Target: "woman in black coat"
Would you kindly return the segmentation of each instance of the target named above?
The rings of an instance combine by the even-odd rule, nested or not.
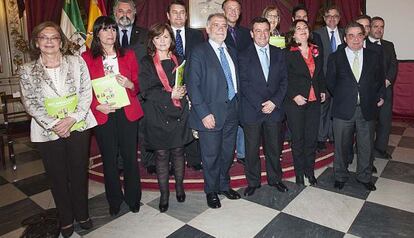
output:
[[[296,20],[292,24],[286,40],[287,45],[286,52],[286,56],[288,68],[288,86],[287,95],[284,103],[287,115],[289,127],[291,131],[292,149],[296,178],[296,184],[304,186],[304,175],[308,178],[310,184],[315,185],[317,181],[314,175],[315,153],[319,126],[320,108],[320,104],[325,101],[325,81],[323,75],[323,58],[319,55],[319,51],[316,45],[312,44],[310,40],[310,29],[307,22],[303,20]]]
[[[175,47],[174,35],[169,25],[165,24],[154,24],[149,31],[148,40],[148,55],[141,60],[140,71],[140,81],[141,95],[143,100],[144,118],[143,125],[144,141],[145,149],[154,150],[158,182],[161,194],[159,206],[160,211],[164,212],[168,210],[169,190],[169,160],[171,152],[174,170],[176,197],[178,202],[185,202],[185,194],[183,186],[184,170],[184,146],[193,140],[191,131],[187,125],[188,111],[188,104],[185,97],[186,91],[185,86],[175,86],[175,71],[179,63],[174,53]]]

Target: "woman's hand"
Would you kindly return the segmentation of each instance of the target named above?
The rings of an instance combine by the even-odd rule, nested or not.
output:
[[[107,115],[108,114],[114,112],[115,112],[116,109],[120,109],[118,107],[114,107],[115,103],[110,103],[108,104],[101,104],[97,106],[96,105],[96,110],[97,110]]]
[[[296,103],[297,105],[301,106],[306,104],[307,103],[307,99],[301,95],[298,95],[293,98],[293,99]]]
[[[177,87],[174,87],[171,94],[171,98],[173,99],[177,99],[179,100],[183,98],[186,94],[187,93],[186,88],[185,86],[181,86]]]
[[[321,103],[325,102],[326,98],[326,94],[324,93],[320,93]]]
[[[74,118],[70,117],[66,117],[58,122],[52,129],[52,131],[56,133],[59,137],[64,138],[66,138],[70,136],[70,129],[76,122],[76,120]]]
[[[123,87],[126,88],[133,90],[134,89],[134,85],[132,81],[131,81],[126,77],[120,74],[116,75],[116,77],[117,82]]]

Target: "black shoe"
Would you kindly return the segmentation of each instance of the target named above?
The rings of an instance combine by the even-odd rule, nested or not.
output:
[[[147,167],[146,166],[147,173],[151,175],[154,174],[156,174],[156,166],[155,165],[151,165]]]
[[[318,141],[317,146],[317,151],[322,152],[320,151],[325,151],[327,149],[326,144],[324,141]]]
[[[236,200],[241,198],[240,194],[234,190],[230,188],[228,191],[220,191],[218,194],[226,196],[227,198],[232,200]]]
[[[80,227],[85,230],[88,230],[92,228],[93,226],[92,220],[89,217],[86,221],[80,222],[79,223]]]
[[[377,169],[373,164],[372,169],[372,173],[377,173]]]
[[[259,186],[255,186],[255,187],[248,186],[244,191],[244,196],[251,196],[256,192],[254,191],[262,186],[260,184]]]
[[[163,213],[167,211],[169,206],[168,202],[165,204],[161,204],[160,202],[159,207],[159,209],[161,213]]]
[[[363,184],[365,188],[370,191],[375,191],[376,189],[376,185],[375,187],[374,183],[370,182],[363,182],[357,179],[356,179],[358,183],[362,184],[362,186]]]
[[[304,186],[304,177],[302,176],[296,176],[296,184],[299,186]]]
[[[336,179],[334,183],[334,188],[336,188],[340,190],[343,189],[343,188],[345,184],[345,182],[336,181]]]
[[[313,186],[317,184],[317,180],[315,176],[313,175],[311,176],[306,176],[308,179],[310,185]]]
[[[184,202],[186,198],[186,194],[185,193],[183,194],[178,195],[178,193],[176,196],[177,202],[182,203]]]
[[[191,168],[196,171],[199,171],[203,169],[203,167],[201,163],[200,164],[192,165],[188,166]]]
[[[72,226],[65,228],[61,228],[61,233],[64,238],[68,238],[68,237],[72,236],[72,235],[74,232],[74,227],[72,224]]]
[[[109,209],[110,216],[115,216],[119,214],[120,210],[120,205],[116,206],[110,206]]]
[[[140,210],[140,205],[142,205],[138,202],[133,206],[129,206],[131,212],[134,213],[138,213]]]
[[[217,195],[217,193],[216,193],[212,192],[214,193],[209,193],[206,195],[207,201],[207,205],[211,208],[215,209],[216,208],[220,208],[221,206],[220,200]]]
[[[245,158],[237,158],[237,162],[243,165],[244,167],[246,163]]]
[[[273,187],[274,187],[280,192],[287,192],[288,190],[288,189],[282,182],[278,182],[274,184],[268,184]]]
[[[388,160],[392,159],[392,156],[388,153],[385,151],[383,151],[375,149],[374,152],[374,157],[377,158],[384,159],[388,159]]]

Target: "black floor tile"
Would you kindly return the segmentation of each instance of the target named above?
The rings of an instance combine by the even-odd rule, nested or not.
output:
[[[349,233],[361,237],[371,237],[375,238],[382,237],[391,237],[395,238],[402,237],[413,237],[414,231],[413,220],[414,222],[414,213],[409,212],[397,209],[374,203],[370,202],[365,202],[365,203],[358,215],[355,219],[348,232]]]
[[[253,196],[247,196],[249,197],[243,196],[244,188],[239,190],[239,192],[242,196],[243,199],[271,208],[275,209],[279,211],[283,210],[305,187],[298,187],[295,183],[288,181],[282,181],[288,187],[289,191],[283,193],[278,191],[277,189],[268,185],[264,185],[260,188],[256,190]]]
[[[352,172],[350,172],[350,176],[343,189],[339,190],[335,188],[334,187],[334,181],[335,181],[333,172],[333,168],[329,167],[318,177],[318,183],[316,187],[324,189],[333,192],[339,193],[345,195],[350,196],[361,199],[366,199],[371,191],[366,190],[364,186],[356,181],[355,176],[356,178],[356,173]],[[374,183],[375,183],[377,179],[378,178],[373,176],[372,179]]]
[[[182,238],[186,237],[197,238],[210,238],[214,237],[199,230],[193,227],[186,224],[187,225],[185,225],[168,236],[166,237],[171,238]]]
[[[259,238],[266,238],[270,237],[275,238],[279,237],[282,238],[287,238],[285,237],[294,238],[318,237],[322,238],[327,237],[332,238],[339,237],[343,238],[344,233],[312,222],[283,213],[280,213],[254,237]]]
[[[102,226],[129,212],[129,208],[124,202],[121,206],[120,212],[117,216],[111,217],[109,213],[109,207],[108,203],[106,199],[105,193],[98,195],[90,199],[89,200],[89,214],[91,219],[92,219],[94,226],[92,229],[88,230],[81,230],[79,226],[75,226],[75,231],[82,236],[87,234],[92,231],[97,229]]]
[[[406,128],[407,127],[393,126],[392,125],[391,132],[390,134],[401,135],[403,135],[404,132]]]
[[[387,164],[384,170],[381,175],[381,177],[396,180],[403,182],[412,183],[414,183],[414,164],[410,164],[391,160]]]
[[[4,234],[8,233],[21,227],[21,221],[31,216],[43,211],[44,210],[31,200],[28,198],[17,202],[0,208],[0,236]]]
[[[414,137],[410,137],[402,136],[399,142],[398,146],[401,147],[409,148],[414,149]]]
[[[30,151],[19,152],[21,153],[16,153],[15,157],[16,159],[16,164],[18,165],[33,161],[38,160],[42,159],[41,158],[39,151],[35,150],[28,150]]]
[[[4,185],[10,182],[8,182],[8,181],[1,176],[0,177],[0,185]]]
[[[12,183],[28,196],[31,196],[40,193],[49,189],[51,188],[50,183],[45,173],[37,175]]]

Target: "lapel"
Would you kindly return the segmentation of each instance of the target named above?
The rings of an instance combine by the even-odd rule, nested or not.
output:
[[[322,39],[322,41],[324,41],[323,45],[328,47],[323,47],[327,49],[325,50],[328,54],[327,55],[331,54],[332,52],[332,51],[330,43],[330,38],[329,33],[326,26],[324,26],[323,29],[323,34],[321,35]]]
[[[220,72],[221,76],[225,78],[224,71],[223,72],[221,64],[213,48],[208,41],[204,44],[206,44],[207,51],[206,52],[206,59],[210,59],[211,63],[213,64],[212,67],[215,68],[219,69],[218,72]]]
[[[300,66],[301,67],[299,67],[302,71],[308,78],[312,78],[310,74],[309,70],[305,61],[299,50],[292,52],[294,56],[295,57],[297,62]],[[316,70],[315,71],[316,73]]]
[[[239,76],[238,71],[239,73],[238,67],[238,63],[237,63],[238,61],[236,56],[236,52],[237,52],[235,48],[227,47],[228,52],[229,54],[232,59],[235,69],[236,80],[237,86],[237,91],[239,88]]]
[[[131,30],[131,35],[130,42],[129,46],[131,46],[137,43],[140,39],[139,40],[140,30],[135,26],[133,26]]]
[[[349,61],[348,60],[346,53],[345,48],[342,48],[340,52],[337,53],[340,53],[339,56],[342,59],[338,62],[342,62],[342,65],[345,65],[345,69],[347,70],[347,74],[352,76],[353,80],[353,82],[358,83],[352,71],[352,68]],[[363,56],[363,60],[365,61],[366,56]],[[361,80],[363,71],[362,73],[361,71],[360,81]],[[364,69],[365,62],[363,62],[363,67]]]
[[[369,67],[369,63],[373,61],[368,59],[369,56],[369,52],[368,54],[367,50],[363,49],[363,61],[362,70],[359,81],[360,81],[364,79],[366,74]]]
[[[43,82],[47,84],[54,92],[57,92],[57,89],[53,83],[51,79],[44,68],[43,67],[40,61],[40,57],[35,63],[32,74],[37,76],[37,79],[39,79],[35,81],[40,83]],[[41,87],[40,84],[39,87]]]

